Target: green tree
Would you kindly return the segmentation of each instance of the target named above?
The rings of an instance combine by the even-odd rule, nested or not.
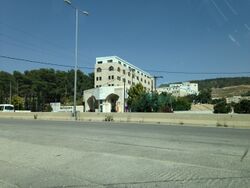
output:
[[[0,71],[0,103],[10,103],[10,89],[11,87],[12,95],[16,95],[24,99],[24,109],[35,111],[45,111],[50,102],[61,102],[62,104],[73,105],[74,83],[74,70],[64,71],[56,71],[53,69],[38,69],[36,70],[30,70],[23,73],[16,71],[11,74],[6,72]],[[78,70],[77,97],[78,104],[82,104],[82,96],[83,90],[89,89],[94,87],[94,73],[84,74],[82,71]]]
[[[172,112],[173,110],[172,105],[175,100],[175,98],[169,94],[166,93],[165,92],[161,93],[158,97],[158,103],[159,107],[158,112]]]
[[[225,99],[223,99],[219,101],[218,100],[217,104],[214,105],[214,113],[230,113],[232,111],[231,106],[230,104],[227,104]]]
[[[132,111],[134,111],[140,106],[138,102],[141,100],[142,95],[146,93],[146,92],[142,84],[141,83],[134,85],[132,87],[131,86],[128,92],[128,98],[127,103],[129,107]]]
[[[234,108],[234,112],[236,113],[245,114],[250,114],[250,100],[242,100],[240,103],[236,104],[235,104]]]
[[[187,111],[191,109],[191,103],[184,97],[178,97],[173,103],[173,107],[174,111]]]
[[[198,95],[197,98],[197,102],[204,104],[209,103],[211,103],[212,102],[211,89],[203,89],[205,90],[201,90]]]
[[[24,108],[24,99],[21,97],[17,95],[14,95],[12,98],[11,104],[13,104],[15,108],[15,110],[23,110]]]

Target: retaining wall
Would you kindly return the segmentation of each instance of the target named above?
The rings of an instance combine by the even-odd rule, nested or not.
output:
[[[242,114],[201,114],[193,113],[195,114],[187,113],[188,114],[183,113],[179,114],[171,113],[98,113],[84,112],[78,114],[78,121],[105,121],[106,118],[109,117],[115,122],[126,122],[147,123],[170,124],[186,125],[209,126],[236,127],[250,128],[250,115]],[[42,112],[34,113],[36,112],[26,113],[19,112],[17,113],[12,113],[2,112],[0,114],[0,118],[23,119],[34,119],[36,118],[40,120],[74,120],[74,117],[72,117],[72,113],[68,112],[59,112],[55,113],[51,112]]]

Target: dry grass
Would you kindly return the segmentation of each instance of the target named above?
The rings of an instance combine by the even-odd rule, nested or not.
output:
[[[249,91],[250,91],[250,85],[241,85],[237,86],[233,86],[221,88],[212,88],[212,97],[226,97],[239,96]]]

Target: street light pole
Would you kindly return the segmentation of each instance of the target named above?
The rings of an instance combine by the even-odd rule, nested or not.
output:
[[[74,9],[76,10],[76,13],[75,17],[76,15],[75,31],[75,65],[74,70],[75,68],[74,73],[75,71],[74,78],[74,107],[73,111],[75,119],[76,121],[77,119],[76,104],[77,87],[77,73],[78,57],[78,9]]]
[[[76,105],[77,89],[77,78],[78,56],[78,23],[79,25],[78,21],[79,9],[72,5],[71,1],[69,0],[64,0],[64,2],[71,6],[74,10],[75,8],[75,20],[76,18],[75,23],[75,58],[74,75],[74,101],[73,114],[76,121],[77,119]],[[84,14],[84,15],[88,15],[88,12],[80,10],[80,12]]]

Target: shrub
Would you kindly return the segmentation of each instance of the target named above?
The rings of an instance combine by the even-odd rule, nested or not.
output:
[[[250,100],[243,100],[240,102],[241,103],[235,104],[234,108],[234,112],[236,113],[249,114],[250,112]]]
[[[222,101],[220,102],[215,105],[214,106],[214,113],[229,113],[233,110],[231,110],[231,105],[228,104],[224,101]]]

